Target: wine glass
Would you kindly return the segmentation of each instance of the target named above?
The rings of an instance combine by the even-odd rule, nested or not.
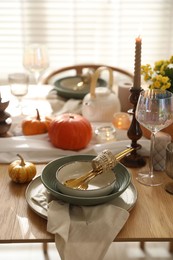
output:
[[[18,98],[18,107],[20,111],[20,113],[21,115],[23,111],[22,108],[22,99],[28,92],[29,77],[28,74],[24,73],[10,73],[8,76],[9,85],[10,85],[11,94]]]
[[[24,49],[23,58],[23,64],[26,69],[32,73],[34,73],[35,80],[38,85],[39,78],[42,72],[47,69],[49,65],[49,61],[48,52],[46,47],[44,44],[40,44],[34,43],[35,44],[31,44],[27,45]]]
[[[148,89],[150,90],[142,91],[140,94],[137,105],[136,110],[136,118],[138,122],[146,128],[151,131],[151,137],[150,160],[150,167],[149,172],[142,173],[142,172],[138,173],[137,180],[141,183],[148,186],[157,186],[163,183],[160,179],[159,174],[154,174],[153,167],[153,154],[155,143],[155,135],[156,133],[170,125],[173,121],[173,94],[170,92],[165,90],[155,89]]]

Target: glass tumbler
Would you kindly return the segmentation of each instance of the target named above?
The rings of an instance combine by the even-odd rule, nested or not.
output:
[[[166,148],[166,156],[165,171],[168,176],[172,179],[173,179],[173,144],[172,142],[168,144]],[[170,193],[173,194],[173,180],[172,182],[168,182],[165,186],[165,190]]]
[[[24,96],[28,93],[29,78],[28,74],[24,73],[12,73],[8,75],[8,79],[11,91],[11,94],[17,98],[18,100],[18,107],[20,110],[21,115],[22,113],[22,100]]]

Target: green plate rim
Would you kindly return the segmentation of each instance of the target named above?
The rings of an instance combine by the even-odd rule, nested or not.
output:
[[[89,88],[86,90],[81,91],[77,91],[70,89],[66,89],[62,87],[61,82],[64,80],[72,78],[80,78],[82,81],[82,77],[78,75],[76,76],[71,76],[65,77],[58,79],[54,82],[54,89],[57,91],[58,95],[59,95],[66,98],[70,98],[83,99],[86,94],[89,93]],[[99,78],[98,81],[99,82],[101,87],[106,87],[107,83],[104,79]]]
[[[95,205],[104,203],[114,199],[115,198],[121,195],[127,188],[130,184],[131,180],[131,175],[127,168],[119,162],[113,169],[114,173],[118,167],[119,170],[122,170],[124,174],[127,174],[127,182],[123,189],[111,193],[107,195],[96,197],[82,197],[72,196],[65,194],[64,194],[58,190],[58,186],[56,190],[55,190],[48,186],[50,185],[45,181],[45,174],[47,174],[47,170],[53,165],[51,164],[57,164],[57,168],[55,167],[56,168],[52,170],[49,173],[53,179],[54,180],[56,181],[56,172],[59,167],[68,162],[78,160],[91,160],[96,156],[92,155],[70,155],[72,156],[67,156],[61,157],[50,162],[44,167],[41,173],[41,180],[43,184],[48,190],[51,193],[57,198],[63,201],[68,202],[72,204],[79,205]],[[115,174],[122,174],[119,172]]]

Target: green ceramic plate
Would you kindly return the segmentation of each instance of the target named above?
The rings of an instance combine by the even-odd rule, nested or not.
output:
[[[113,170],[116,175],[116,177],[117,181],[116,181],[114,189],[112,193],[108,195],[97,197],[77,197],[64,194],[59,191],[57,186],[56,173],[57,169],[63,165],[69,162],[76,161],[87,161],[91,160],[96,156],[90,155],[71,155],[73,156],[68,156],[57,159],[52,161],[46,165],[41,174],[41,180],[43,184],[48,190],[51,194],[55,196],[56,198],[69,203],[77,205],[95,205],[104,203],[109,201],[119,196],[126,190],[129,185],[131,181],[131,176],[129,172],[122,164],[118,163],[113,169]]]
[[[58,95],[62,97],[67,98],[83,99],[86,94],[89,93],[90,89],[90,84],[85,84],[81,85],[79,84],[79,86],[76,84],[81,83],[82,82],[82,78],[79,76],[70,76],[72,77],[67,77],[59,79],[58,80],[54,82],[55,88],[53,89],[57,90]],[[104,87],[107,85],[106,81],[102,79],[98,79],[97,84],[102,87],[103,85]]]

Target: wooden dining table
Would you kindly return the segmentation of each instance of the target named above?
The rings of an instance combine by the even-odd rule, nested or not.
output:
[[[140,168],[128,168],[132,175],[132,181],[137,190],[137,199],[135,204],[126,223],[114,240],[115,241],[173,241],[173,227],[172,223],[173,217],[173,196],[165,191],[164,186],[167,182],[171,181],[164,172],[157,172],[161,177],[163,181],[162,185],[155,187],[149,187],[141,184],[136,180],[136,176]],[[42,217],[32,210],[28,204],[25,197],[25,192],[28,184],[17,184],[12,181],[11,180],[8,174],[8,164],[0,164],[0,181],[1,185],[0,192],[1,207],[0,214],[0,225],[1,229],[0,236],[0,243],[14,243],[47,242],[54,242],[54,236],[47,232],[47,220]],[[45,164],[37,164],[37,175],[40,175]],[[147,165],[142,168],[148,167]]]
[[[138,241],[142,242],[147,241],[173,241],[173,195],[172,195],[165,191],[164,187],[166,183],[172,180],[163,172],[155,172],[160,175],[163,181],[162,185],[155,187],[149,187],[141,184],[136,180],[136,176],[139,170],[143,170],[148,167],[148,162],[142,169],[138,168],[128,168],[131,174],[133,183],[137,191],[137,199],[133,208],[131,209],[129,218],[119,233],[115,238],[114,241]],[[54,236],[47,231],[47,220],[38,214],[28,205],[25,194],[28,184],[19,184],[12,182],[8,174],[8,164],[0,163],[0,239],[0,243],[17,243],[44,242],[42,243],[54,242]],[[36,163],[37,171],[37,176],[40,175],[46,163]],[[43,103],[37,103],[44,100],[40,99],[40,95],[43,91],[37,91],[39,95],[34,99],[37,105]],[[48,107],[43,106],[48,112]],[[29,101],[29,105],[31,101],[29,97]],[[34,91],[37,88],[33,87]]]

